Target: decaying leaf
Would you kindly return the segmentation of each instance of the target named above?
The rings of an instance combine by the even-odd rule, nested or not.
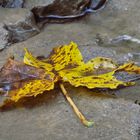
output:
[[[11,100],[16,102],[20,99],[24,97],[28,97],[33,96],[35,97],[39,94],[43,93],[44,91],[48,91],[54,88],[54,81],[43,79],[41,80],[33,80],[24,84],[19,90],[14,90],[8,94],[12,95],[11,96]]]
[[[58,71],[65,68],[70,67],[75,67],[80,65],[83,64],[83,59],[81,53],[78,48],[77,46],[78,45],[73,42],[71,42],[71,44],[67,46],[68,45],[61,46],[53,49],[53,50],[47,59],[46,59],[42,61],[37,60],[33,55],[32,57],[32,54],[26,50],[26,53],[24,57],[24,63],[35,67],[43,68],[48,71],[52,71],[53,70]]]
[[[72,41],[69,45],[65,45],[54,48],[48,57],[40,60],[35,57],[26,49],[25,50],[24,63],[18,62],[14,60],[10,59],[8,61],[3,67],[0,72],[1,77],[0,78],[0,85],[4,91],[6,86],[10,86],[6,90],[9,96],[8,101],[16,102],[23,98],[27,97],[32,96],[36,97],[38,94],[42,94],[44,91],[48,91],[54,89],[55,82],[58,82],[63,93],[73,108],[77,115],[86,126],[90,126],[93,125],[93,122],[88,122],[85,118],[80,112],[67,93],[63,85],[63,82],[67,82],[76,87],[80,86],[84,86],[90,89],[97,88],[106,88],[115,89],[121,86],[129,86],[134,84],[134,82],[127,82],[122,80],[118,80],[115,76],[116,72],[126,72],[140,74],[140,67],[135,65],[134,63],[127,63],[120,66],[108,58],[100,57],[94,58],[85,63],[81,53],[77,46],[77,44]],[[3,105],[7,103],[5,100]]]
[[[33,67],[25,64],[21,62],[18,62],[10,58],[7,62],[3,67],[0,72],[1,76],[0,77],[0,85],[3,89],[5,91],[9,91],[8,97],[9,96],[11,100],[15,101],[15,102],[19,100],[20,98],[30,96],[36,96],[37,94],[37,89],[39,90],[39,94],[40,93],[44,91],[48,89],[52,89],[50,88],[53,87],[54,83],[52,83],[56,80],[54,80],[55,76],[53,73],[45,71],[45,70],[38,68]],[[40,89],[38,89],[38,87],[39,85]],[[24,94],[23,92],[22,88],[23,90],[24,88]],[[36,91],[36,93],[33,92]],[[45,88],[45,90],[43,89]],[[44,88],[43,87],[44,85]],[[15,97],[16,96],[18,97]]]
[[[49,22],[56,22],[61,23],[72,20],[73,19],[79,18],[85,16],[86,14],[94,12],[102,8],[107,2],[107,0],[70,0],[72,1],[66,0],[54,0],[53,3],[50,4],[45,6],[39,6],[35,7],[31,10],[34,15],[37,22],[38,23],[44,22],[42,23]]]
[[[24,63],[31,66],[38,68],[41,68],[47,71],[47,72],[52,71],[53,68],[51,64],[43,62],[44,61],[39,61],[38,59],[33,56],[32,55],[26,48],[25,50]]]

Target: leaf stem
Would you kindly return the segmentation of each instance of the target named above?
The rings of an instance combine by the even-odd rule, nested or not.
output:
[[[71,106],[76,114],[84,125],[87,127],[89,127],[93,126],[94,122],[90,121],[87,120],[84,116],[79,110],[73,101],[68,94],[63,84],[61,83],[60,82],[60,87],[62,91],[62,92]]]

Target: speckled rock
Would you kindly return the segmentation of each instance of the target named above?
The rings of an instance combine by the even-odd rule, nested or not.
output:
[[[101,140],[140,140],[140,106],[134,103],[136,100],[140,100],[140,81],[135,86],[119,89],[114,91],[104,90],[89,90],[85,88],[74,88],[69,85],[66,85],[66,89],[78,107],[89,120],[94,120],[95,124],[93,128],[86,128],[81,124],[62,95],[60,90],[57,86],[54,91],[48,92],[48,94],[39,95],[38,97],[29,99],[11,110],[0,112],[0,138],[3,140],[23,140],[27,139],[32,140]],[[110,38],[114,38],[120,35],[127,34],[140,39],[139,21],[140,7],[139,0],[110,0],[106,8],[98,12],[88,16],[80,20],[65,24],[47,24],[44,28],[41,33],[21,43],[15,44],[8,48],[0,52],[0,67],[4,63],[9,56],[14,55],[17,60],[22,60],[24,53],[23,48],[26,47],[35,55],[42,55],[47,56],[54,46],[68,43],[73,40],[79,44],[79,47],[84,57],[85,61],[93,57],[102,56],[110,57],[117,61],[126,62],[127,60],[140,61],[140,59],[131,57],[129,59],[128,53],[136,53],[140,52],[138,44],[127,42],[122,42],[115,45],[113,44],[109,44],[108,41]],[[118,98],[108,95],[106,95],[115,93]],[[0,17],[4,15],[0,11]],[[19,16],[13,14],[13,16]]]
[[[49,4],[53,2],[55,0],[25,0],[24,7],[31,9],[36,6],[44,6]]]
[[[31,37],[39,33],[40,31],[37,26],[35,21],[34,16],[31,12],[26,9],[0,9],[1,14],[0,17],[1,22],[5,24],[4,28],[8,31],[7,40],[8,43],[10,44],[21,41],[26,40],[26,39]],[[4,14],[5,14],[8,13],[5,17]],[[16,14],[17,13],[19,14]]]
[[[9,8],[22,8],[23,6],[24,0],[0,0],[0,7]]]
[[[8,31],[3,28],[4,26],[4,25],[0,23],[0,51],[4,49],[7,45],[8,43],[7,39],[8,35]]]
[[[27,9],[21,8],[23,9],[18,8],[16,9],[10,8],[12,9],[8,8],[0,8],[0,22],[2,23],[9,24],[9,23],[13,24],[19,21],[24,20],[25,20],[25,19],[30,13],[31,12]]]
[[[43,95],[31,100],[31,99],[27,101],[22,104],[22,108],[15,108],[14,110],[8,111],[1,113],[0,118],[1,127],[0,128],[0,133],[1,139],[6,140],[23,140],[27,139],[34,140],[72,140],[70,139],[77,140],[77,139],[84,140],[138,140],[138,136],[140,123],[140,109],[139,105],[134,104],[130,101],[126,101],[122,99],[112,98],[108,96],[108,97],[98,92],[89,90],[84,88],[74,88],[67,86],[68,91],[77,105],[84,114],[89,120],[94,120],[95,124],[92,128],[87,128],[82,125],[73,112],[71,108],[66,101],[58,89],[53,92],[49,92],[48,94]]]

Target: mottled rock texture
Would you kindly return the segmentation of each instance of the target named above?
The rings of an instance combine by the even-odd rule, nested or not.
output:
[[[0,113],[0,140],[26,140],[24,139],[32,140],[140,140],[140,106],[134,103],[135,100],[140,100],[140,81],[135,86],[126,88],[119,89],[114,91],[102,90],[89,90],[85,88],[74,88],[66,84],[66,88],[76,104],[88,119],[94,120],[95,126],[91,128],[85,128],[79,121],[62,95],[60,90],[57,86],[53,92],[41,95],[36,98],[29,99],[18,107]],[[121,42],[115,45],[109,43],[109,39],[125,34],[138,38],[140,38],[140,25],[139,27],[140,20],[139,16],[140,0],[110,0],[104,9],[98,12],[76,21],[64,24],[48,24],[42,29],[41,33],[23,42],[12,45],[0,53],[0,65],[1,67],[9,56],[14,55],[15,59],[22,60],[24,53],[23,48],[26,47],[36,55],[42,55],[47,56],[54,46],[68,43],[72,40],[78,43],[81,51],[86,61],[91,58],[97,56],[103,56],[110,57],[118,61],[123,62],[128,60],[132,60],[136,62],[140,62],[140,56],[135,57],[129,54],[139,53],[140,51],[139,45],[131,42]],[[13,9],[2,9],[3,12],[0,11],[0,24],[14,22],[24,18],[25,13],[29,11],[25,9],[20,9],[18,12]],[[28,7],[32,7],[33,4],[38,5],[38,1],[28,0]],[[112,94],[112,93],[116,94],[118,98],[105,94]],[[39,2],[43,4],[43,0]]]

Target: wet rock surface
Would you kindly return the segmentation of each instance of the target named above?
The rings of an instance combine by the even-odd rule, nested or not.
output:
[[[9,8],[22,8],[24,3],[24,0],[0,0],[0,7]]]
[[[115,139],[122,140],[120,139],[131,140],[138,140],[138,136],[139,126],[140,122],[139,121],[140,114],[139,113],[139,106],[128,101],[124,101],[123,99],[114,99],[104,96],[99,95],[99,93],[95,94],[95,92],[84,89],[75,89],[71,88],[73,89],[68,89],[77,105],[80,109],[85,114],[88,119],[94,120],[95,124],[94,128],[87,128],[82,125],[76,118],[68,104],[65,101],[63,97],[58,89],[54,92],[52,92],[37,98],[31,101],[31,100],[23,104],[24,108],[21,108],[1,113],[0,117],[1,123],[1,138],[5,140],[22,140],[27,139],[42,140],[46,139],[47,140],[53,140],[51,139],[58,140],[65,139],[69,140],[73,139],[74,140],[80,139],[81,140],[106,140],[111,139],[109,140]]]
[[[3,140],[23,140],[27,139],[40,140],[61,140],[59,139],[66,140],[78,140],[76,139],[85,140],[139,140],[140,128],[140,106],[134,103],[136,100],[140,100],[140,84],[139,80],[135,86],[120,89],[112,91],[104,90],[99,91],[97,90],[89,90],[85,88],[73,88],[67,84],[66,87],[72,98],[80,109],[88,119],[94,120],[95,124],[94,128],[85,128],[79,121],[61,94],[59,88],[53,91],[33,99],[29,99],[25,102],[15,107],[11,110],[9,110],[0,113],[0,138]],[[22,60],[24,53],[23,48],[26,47],[35,55],[42,55],[47,56],[54,46],[70,43],[70,41],[74,41],[78,44],[81,51],[84,56],[85,61],[86,61],[93,57],[100,56],[110,57],[121,63],[131,60],[140,63],[139,55],[138,54],[140,51],[139,44],[135,43],[136,42],[123,41],[116,44],[112,44],[108,41],[118,36],[126,34],[136,38],[140,39],[139,20],[139,13],[140,4],[139,0],[130,1],[132,0],[110,0],[106,7],[102,10],[96,13],[90,15],[80,20],[69,23],[61,24],[47,24],[41,31],[41,33],[23,42],[12,45],[0,53],[0,65],[1,67],[9,56],[14,55],[16,60]],[[24,9],[20,9],[18,13],[13,9],[1,9],[5,11],[0,12],[0,24],[18,21],[24,18],[28,10]],[[117,97],[107,95],[108,94],[117,94]],[[35,5],[34,1],[29,6]]]
[[[7,23],[4,27],[8,32],[8,42],[11,44],[24,41],[24,40],[28,40],[27,39],[32,37],[33,36],[34,36],[40,32],[40,30],[36,24],[36,22],[34,18],[34,16],[31,12],[24,20],[20,21],[17,22],[17,23],[9,25]]]
[[[25,0],[24,5],[25,8],[32,9],[33,7],[40,6],[45,6],[52,3],[54,0]]]
[[[7,39],[8,35],[8,31],[3,28],[5,26],[2,24],[0,24],[0,51],[4,49],[8,44],[8,40]]]
[[[4,24],[1,26],[1,30],[6,30],[7,34],[8,32],[7,39],[8,44],[11,44],[16,43],[20,41],[26,40],[26,39],[31,37],[39,33],[40,31],[37,26],[35,21],[34,16],[29,10],[25,9],[7,9],[1,8],[0,11],[1,14],[0,15],[1,24]],[[0,38],[5,38],[3,33],[3,37],[2,34]]]
[[[0,23],[9,24],[13,24],[20,21],[25,20],[25,19],[29,14],[30,16],[30,11],[28,9],[22,8],[14,8],[16,9],[12,8],[0,8]]]
[[[106,4],[107,0],[99,0],[95,2],[91,2],[90,0],[84,1],[83,0],[77,1],[74,0],[70,2],[66,0],[61,1],[57,0],[56,0],[51,3],[51,4],[44,6],[37,6],[31,9],[31,12],[24,20],[16,22],[15,24],[7,25],[5,25],[5,29],[9,32],[8,40],[9,44],[11,44],[23,41],[28,39],[34,36],[39,33],[39,29],[43,29],[41,28],[47,23],[63,23],[86,16],[87,14],[92,13],[100,9]]]

